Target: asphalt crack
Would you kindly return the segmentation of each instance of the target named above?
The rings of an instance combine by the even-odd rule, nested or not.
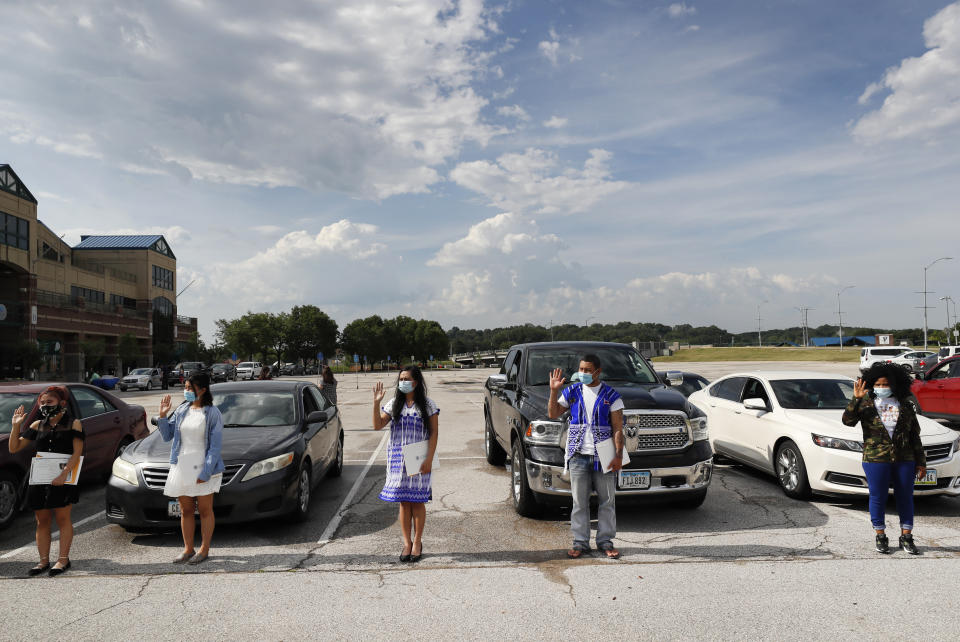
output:
[[[153,580],[160,576],[151,575],[146,577],[139,589],[136,596],[125,600],[120,601],[102,608],[92,613],[87,614],[68,622],[57,629],[60,630],[70,626],[76,623],[96,616],[107,611],[125,604],[131,603],[141,598]]]

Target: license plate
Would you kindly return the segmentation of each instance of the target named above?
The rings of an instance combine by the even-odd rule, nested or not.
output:
[[[915,486],[924,486],[931,485],[935,486],[937,483],[937,471],[934,469],[927,469],[925,476],[921,479],[915,482]]]
[[[618,478],[618,488],[623,490],[644,489],[649,489],[651,482],[651,473],[648,471],[624,471],[620,470]]]
[[[180,518],[182,513],[180,505],[178,500],[173,500],[168,502],[168,517],[175,517]],[[198,515],[198,506],[194,512]]]

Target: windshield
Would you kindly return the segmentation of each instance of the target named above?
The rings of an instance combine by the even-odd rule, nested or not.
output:
[[[227,392],[214,395],[214,403],[223,415],[224,428],[247,426],[277,426],[294,424],[296,419],[294,395],[288,392]]]
[[[625,347],[591,347],[587,348],[550,348],[533,350],[529,353],[526,372],[527,385],[548,385],[551,370],[561,368],[568,383],[573,374],[578,372],[581,357],[589,352],[597,355],[601,362],[601,380],[616,385],[647,385],[659,382],[656,375],[646,362],[632,349]]]
[[[240,368],[249,368],[253,366],[252,362],[240,362],[237,367]]]
[[[218,364],[213,366],[213,370],[217,370],[217,371],[221,370],[225,370],[229,369],[229,366],[225,364]]]
[[[770,383],[781,407],[788,409],[844,409],[853,395],[853,382],[845,379],[832,380],[828,379],[796,379],[794,380],[774,380]]]
[[[0,434],[8,434],[11,430],[11,425],[13,414],[17,407],[23,405],[26,412],[29,413],[36,399],[36,395],[24,393],[4,393],[0,395]]]
[[[145,368],[138,368],[140,369],[135,369],[130,372],[130,375],[147,375],[151,374],[151,369]]]

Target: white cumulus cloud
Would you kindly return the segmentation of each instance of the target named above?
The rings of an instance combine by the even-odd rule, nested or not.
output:
[[[560,128],[565,127],[568,123],[568,118],[560,117],[555,115],[550,118],[542,123],[544,127],[553,128]]]
[[[667,8],[668,15],[673,18],[681,18],[687,16],[696,14],[697,12],[696,8],[692,5],[688,5],[684,2],[670,4]]]

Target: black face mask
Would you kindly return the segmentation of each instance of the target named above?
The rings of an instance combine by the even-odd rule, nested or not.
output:
[[[61,406],[52,404],[50,405],[44,405],[40,406],[39,410],[41,415],[45,418],[50,418],[58,414],[61,410]]]

